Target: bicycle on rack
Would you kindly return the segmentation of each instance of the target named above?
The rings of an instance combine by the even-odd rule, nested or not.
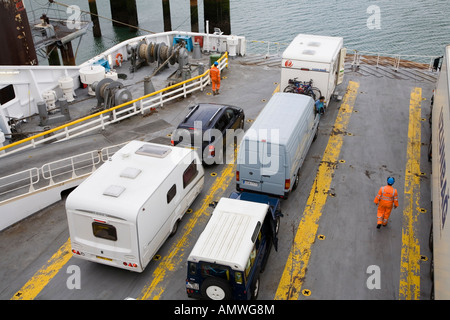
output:
[[[321,95],[321,91],[317,87],[313,87],[313,80],[307,81],[298,81],[296,76],[296,78],[288,80],[288,85],[284,90],[284,92],[295,93],[302,94],[310,96],[316,101]]]

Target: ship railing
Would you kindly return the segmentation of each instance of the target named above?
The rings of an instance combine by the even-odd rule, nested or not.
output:
[[[104,162],[108,160],[117,151],[128,142],[125,142],[120,144],[106,147],[100,150],[94,150],[85,153],[79,154],[55,161],[47,163],[38,168],[32,168],[6,176],[0,178],[0,207],[2,202],[9,201],[14,198],[26,196],[28,194],[39,192],[42,190],[47,190],[55,185],[60,185],[81,178],[89,176],[93,172]]]
[[[375,64],[377,68],[381,65],[385,65],[386,61],[391,64],[391,65],[396,72],[402,67],[402,63],[407,63],[412,62],[427,65],[427,71],[433,71],[435,59],[441,58],[439,56],[425,55],[417,55],[397,54],[377,52],[367,51],[361,51],[353,49],[347,49],[347,54],[353,54],[352,67],[358,67],[365,62],[361,59],[365,56],[372,56],[376,58]],[[285,49],[288,47],[289,43],[254,40],[246,40],[247,52],[260,54],[265,52],[265,56],[281,56]]]
[[[76,137],[98,129],[104,130],[106,126],[123,120],[138,114],[144,115],[172,100],[182,97],[186,98],[188,94],[192,93],[198,90],[203,91],[206,86],[210,83],[209,68],[202,74],[197,76],[130,101],[111,108],[107,109],[40,133],[2,147],[0,147],[0,158],[29,148],[34,148],[40,144],[49,143],[56,139],[60,141]],[[228,67],[228,54],[226,51],[218,60],[220,71]]]
[[[381,64],[382,60],[384,63],[387,59],[395,71],[398,71],[401,67],[401,63],[415,63],[419,64],[428,65],[428,71],[432,71],[434,67],[435,60],[440,58],[439,56],[423,55],[416,55],[396,54],[376,52],[366,51],[361,51],[353,49],[347,49],[347,54],[352,53],[353,55],[352,67],[359,67],[363,63],[362,58],[369,56],[376,57],[376,67],[378,68]]]
[[[260,54],[264,52],[266,57],[275,55],[277,56],[281,56],[284,51],[289,45],[289,43],[277,42],[268,41],[252,40],[246,40],[246,45],[247,53],[255,53]]]
[[[0,177],[0,199],[4,200],[12,197],[13,196],[19,195],[35,191],[35,186],[39,183],[40,179],[39,168],[31,168],[26,170],[25,170],[5,176]]]

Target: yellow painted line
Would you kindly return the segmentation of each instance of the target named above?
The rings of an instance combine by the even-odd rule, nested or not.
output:
[[[175,271],[176,267],[184,263],[184,256],[189,246],[189,236],[199,219],[207,217],[205,213],[210,203],[223,195],[234,177],[235,164],[226,164],[220,176],[211,187],[207,196],[203,199],[203,203],[200,209],[197,210],[189,220],[184,228],[184,232],[181,236],[179,241],[169,249],[169,254],[163,258],[152,275],[153,278],[150,284],[143,289],[138,299],[146,300],[150,299],[159,300],[165,289],[165,287],[162,283],[165,278],[170,272]]]
[[[273,95],[278,92],[280,92],[280,84],[278,84],[275,89],[273,93],[271,94]]]
[[[68,261],[72,257],[71,250],[71,243],[69,238],[40,270],[36,272],[32,278],[10,299],[13,300],[33,300],[44,288]]]
[[[338,161],[341,148],[343,143],[344,133],[348,125],[355,103],[359,87],[359,83],[350,81],[348,87],[335,122],[334,129],[331,134],[310,193],[307,202],[303,215],[298,227],[291,250],[282,275],[275,297],[276,300],[286,300],[297,299],[302,291],[301,287],[304,281],[306,271],[311,253],[311,246],[315,241],[317,233],[319,220],[322,214],[322,210],[326,202],[332,179],[335,167]]]
[[[408,134],[407,159],[405,174],[405,184],[402,229],[402,242],[400,272],[399,299],[415,300],[419,299],[420,293],[420,247],[418,237],[418,216],[420,213],[420,207],[419,203],[420,197],[420,177],[421,173],[420,168],[421,138],[421,110],[422,92],[421,88],[414,88],[410,97],[410,104]]]

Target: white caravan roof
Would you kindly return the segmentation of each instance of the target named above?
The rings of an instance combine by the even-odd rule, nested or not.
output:
[[[269,206],[265,204],[226,198],[221,198],[216,207],[207,225],[197,241],[188,259],[195,262],[203,261],[225,265],[237,270],[244,270],[254,245],[252,238],[258,222],[262,225]]]
[[[135,222],[138,212],[150,196],[176,167],[180,162],[185,161],[187,165],[194,160],[194,151],[189,149],[136,141],[132,141],[115,153],[110,160],[106,162],[89,177],[78,186],[69,196],[66,202],[66,209],[80,210],[105,214]],[[192,156],[187,157],[190,153]]]
[[[312,35],[302,34],[298,34],[283,53],[282,58],[285,59],[292,59],[304,61],[331,63],[343,46],[343,37],[333,37]]]

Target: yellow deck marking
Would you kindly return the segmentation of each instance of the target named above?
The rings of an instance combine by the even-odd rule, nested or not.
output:
[[[11,300],[33,300],[43,289],[52,279],[59,271],[68,261],[72,257],[71,250],[71,243],[69,238],[40,270],[36,272],[32,278],[13,296]]]
[[[302,219],[299,224],[290,253],[275,296],[276,300],[293,299],[298,299],[304,279],[311,252],[311,247],[315,240],[318,228],[318,223],[322,213],[322,209],[326,202],[335,167],[337,163],[342,145],[344,136],[356,99],[359,83],[350,81],[337,117],[335,123],[334,129],[330,137],[309,196]]]
[[[150,299],[159,300],[165,289],[164,285],[161,284],[168,272],[173,271],[183,262],[184,254],[189,253],[185,251],[189,246],[189,235],[200,218],[206,218],[205,212],[211,202],[221,197],[228,187],[234,177],[235,164],[227,164],[220,176],[211,187],[207,196],[203,199],[203,203],[200,209],[197,210],[189,220],[179,241],[169,249],[169,254],[163,258],[154,272],[152,282],[143,289],[139,298],[145,300]]]
[[[407,159],[405,174],[402,238],[402,242],[400,272],[399,299],[415,300],[420,298],[420,247],[417,235],[417,220],[420,210],[419,202],[420,196],[420,177],[421,173],[420,168],[421,130],[421,110],[422,92],[421,88],[416,88],[411,92],[410,103],[408,134]]]

